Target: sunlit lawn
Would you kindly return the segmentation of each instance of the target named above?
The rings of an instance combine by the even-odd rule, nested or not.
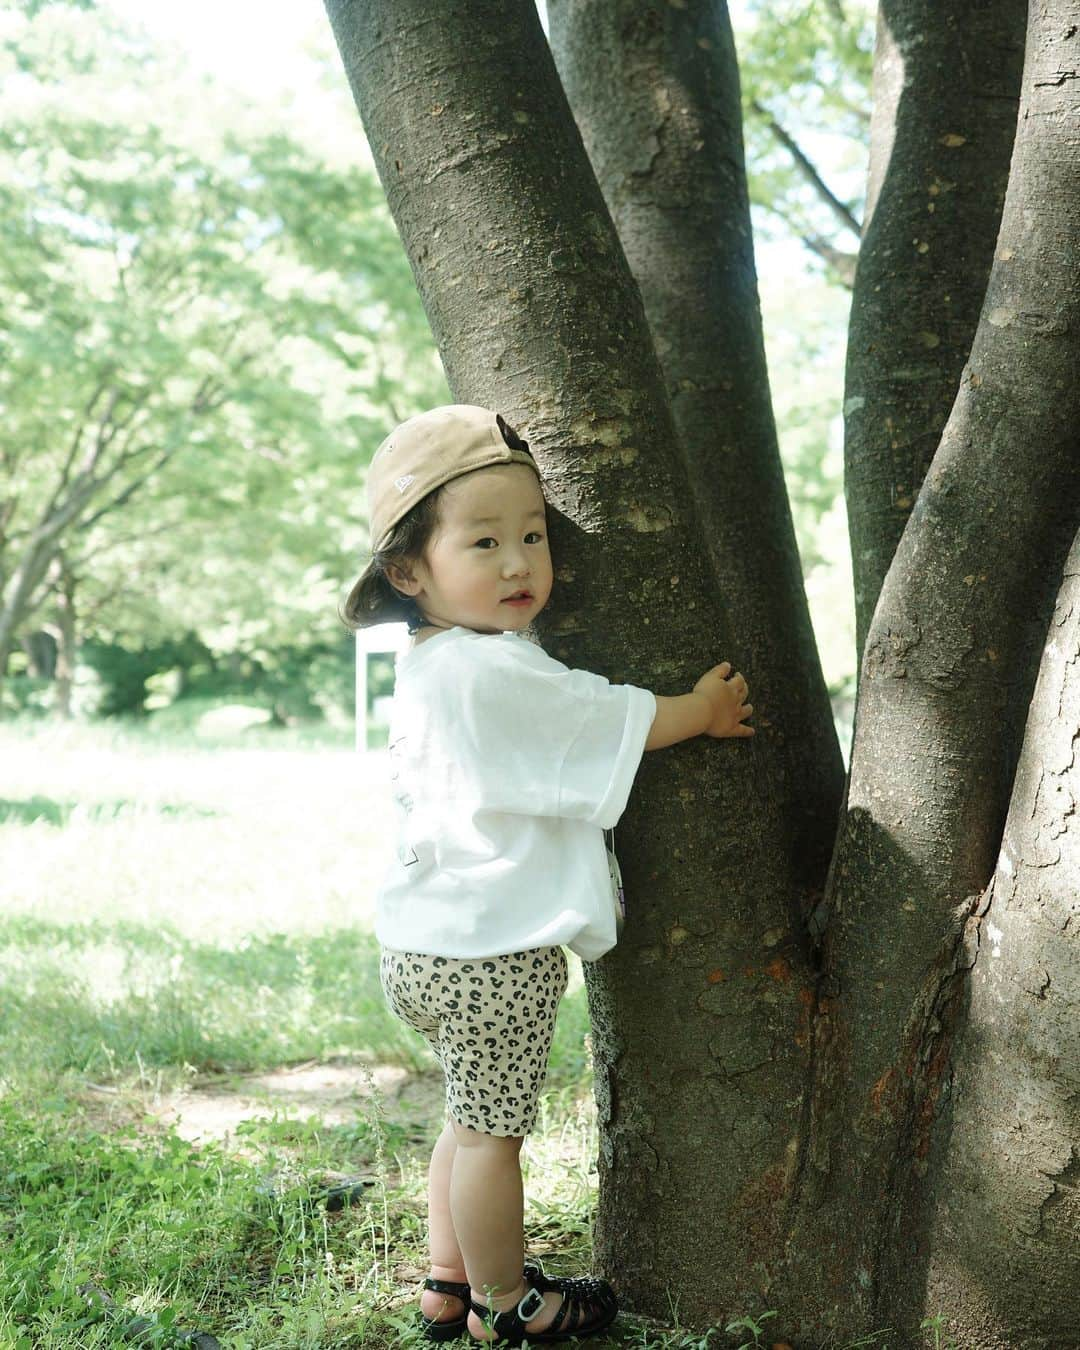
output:
[[[221,942],[256,933],[316,933],[370,925],[373,881],[391,817],[385,782],[385,751],[357,756],[343,734],[337,747],[266,746],[271,734],[256,731],[262,746],[248,749],[239,735],[214,744],[159,742],[149,733],[106,726],[0,728],[0,826],[3,830],[4,910],[8,915],[31,914],[57,922],[137,922],[153,927],[163,920],[188,937]]]
[[[143,1343],[181,1343],[170,1328],[195,1328],[231,1347],[405,1345],[424,1262],[425,1164],[441,1121],[441,1078],[425,1045],[384,1010],[371,927],[373,890],[392,826],[384,750],[357,756],[346,737],[312,746],[295,733],[156,738],[148,727],[29,725],[0,726],[0,1001],[0,1144],[5,1242],[0,1243],[0,1348],[118,1345],[131,1316],[151,1318]],[[555,1270],[580,1271],[588,1262],[596,1145],[580,965],[572,959],[572,985],[561,1011],[542,1122],[524,1152],[531,1248]],[[328,1213],[319,1188],[356,1176],[365,1180],[361,1202]]]

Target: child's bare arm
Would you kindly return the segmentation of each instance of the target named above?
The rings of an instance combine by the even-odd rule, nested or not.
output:
[[[672,697],[656,696],[656,714],[644,747],[646,751],[665,747],[702,734],[712,714],[711,704],[702,694],[691,693],[682,696]]]
[[[656,714],[645,745],[645,750],[659,749],[702,734],[713,737],[752,736],[756,731],[742,721],[753,711],[753,705],[743,702],[748,691],[745,679],[739,672],[729,678],[730,662],[724,662],[710,670],[695,684],[693,692],[684,696],[668,697],[656,696]]]

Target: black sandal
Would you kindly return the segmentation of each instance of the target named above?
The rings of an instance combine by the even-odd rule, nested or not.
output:
[[[534,1261],[527,1261],[524,1267],[524,1277],[527,1283],[531,1284],[542,1292],[553,1290],[577,1292],[596,1299],[610,1299],[614,1301],[616,1296],[610,1285],[604,1281],[593,1277],[584,1277],[548,1276],[539,1263]]]
[[[471,1298],[471,1308],[489,1329],[495,1332],[497,1340],[488,1343],[497,1345],[520,1346],[527,1337],[528,1344],[564,1341],[596,1334],[606,1329],[614,1320],[618,1311],[617,1299],[610,1285],[603,1281],[586,1278],[556,1280],[539,1272],[540,1281],[535,1281],[515,1307],[501,1312],[497,1312]],[[542,1286],[546,1289],[560,1289],[564,1298],[550,1325],[542,1331],[526,1332],[526,1324],[538,1315],[544,1306]],[[592,1318],[586,1315],[594,1309]]]
[[[465,1309],[460,1317],[444,1321],[428,1318],[420,1311],[417,1318],[420,1330],[427,1339],[441,1341],[454,1339],[466,1332],[468,1328],[468,1315],[471,1298],[470,1286],[466,1283],[457,1283],[428,1277],[424,1282],[424,1289],[455,1296],[465,1303]]]

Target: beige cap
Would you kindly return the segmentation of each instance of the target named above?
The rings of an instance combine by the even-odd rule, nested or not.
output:
[[[499,464],[522,463],[530,465],[540,478],[540,472],[526,442],[498,414],[475,405],[444,405],[414,416],[398,426],[379,445],[368,468],[367,483],[371,545],[373,553],[382,546],[393,526],[430,492],[450,480],[479,469]]]

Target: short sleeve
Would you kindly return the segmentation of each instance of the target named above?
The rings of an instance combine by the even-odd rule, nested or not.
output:
[[[564,755],[560,773],[558,815],[582,819],[606,829],[613,828],[624,811],[656,712],[655,696],[649,691],[632,685],[615,685],[603,680],[604,689],[597,688],[590,704],[590,709]]]
[[[471,771],[479,804],[489,809],[580,819],[604,828],[613,828],[624,810],[657,709],[654,694],[632,685],[614,684],[594,673],[568,668],[534,647],[530,653],[511,643],[482,655],[460,687],[465,696],[460,706],[462,747],[473,759]]]

